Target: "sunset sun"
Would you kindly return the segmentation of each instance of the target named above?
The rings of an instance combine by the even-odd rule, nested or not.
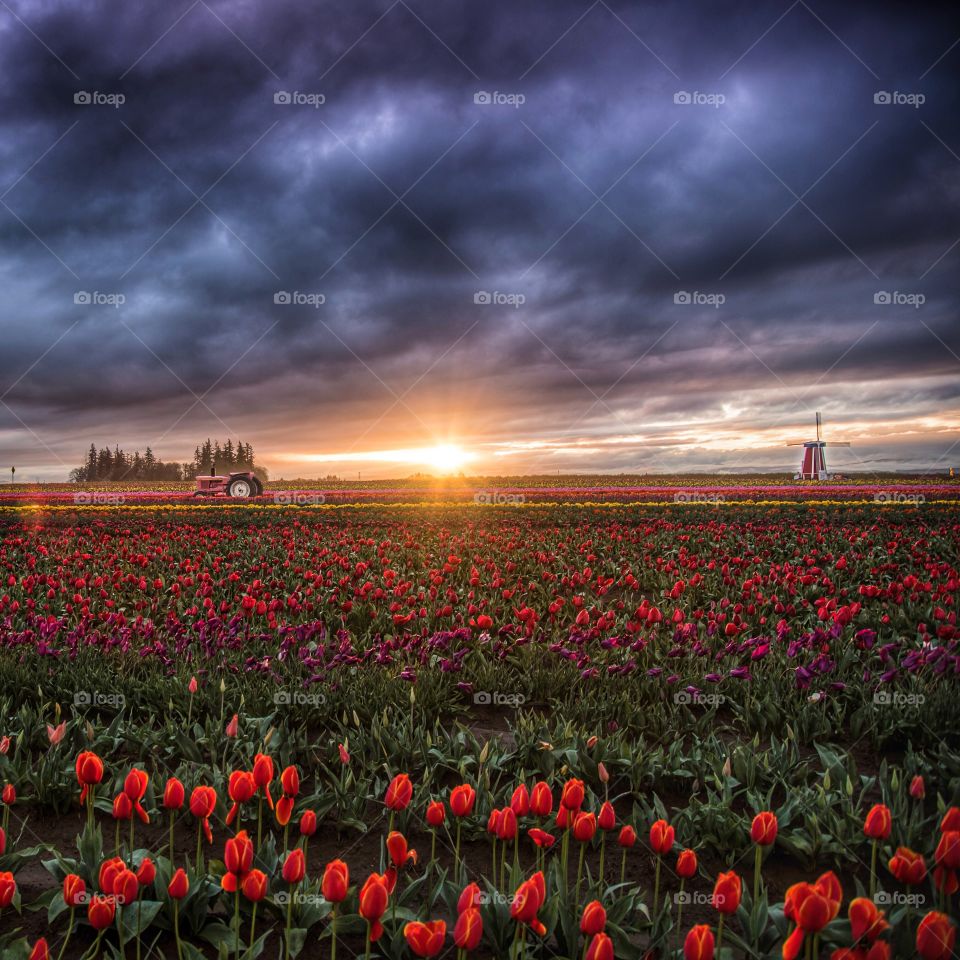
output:
[[[465,464],[474,458],[474,455],[454,444],[440,444],[433,447],[423,448],[420,458],[424,464],[439,472],[449,473],[458,470]]]

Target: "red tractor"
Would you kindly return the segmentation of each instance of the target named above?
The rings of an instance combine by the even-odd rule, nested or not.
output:
[[[194,492],[194,497],[207,496],[217,496],[221,495],[236,498],[247,498],[261,496],[263,492],[263,485],[253,472],[239,472],[226,475],[196,476],[197,487]]]

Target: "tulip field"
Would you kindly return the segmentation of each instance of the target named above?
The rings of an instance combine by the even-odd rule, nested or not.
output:
[[[219,960],[440,957],[581,960],[794,958],[844,960],[956,957],[960,859],[960,485],[950,481],[801,484],[769,480],[598,478],[276,487],[253,501],[196,500],[178,486],[9,487],[0,497],[0,959]]]

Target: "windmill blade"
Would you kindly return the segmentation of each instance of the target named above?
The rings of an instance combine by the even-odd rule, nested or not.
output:
[[[825,444],[834,447],[850,447],[852,443],[848,442],[838,442],[833,441],[829,442],[825,442]]]

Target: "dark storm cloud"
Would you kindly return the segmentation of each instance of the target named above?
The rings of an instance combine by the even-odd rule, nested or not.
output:
[[[336,419],[339,438],[369,430],[370,445],[386,448],[391,430],[414,435],[479,406],[467,429],[476,438],[625,434],[637,418],[682,421],[732,403],[747,416],[793,418],[822,402],[816,379],[844,398],[847,419],[868,422],[877,411],[876,381],[901,400],[887,415],[909,417],[957,410],[956,240],[960,232],[956,70],[958,27],[947,6],[782,4],[441,3],[410,2],[307,5],[292,2],[143,4],[22,2],[0,13],[0,261],[3,273],[0,446],[31,462],[50,463],[51,447],[72,463],[78,438],[143,444],[158,436],[174,452],[209,431],[300,442],[293,420]],[[473,303],[478,290],[523,294],[517,310]],[[320,308],[273,303],[278,290],[324,294]],[[122,107],[74,104],[77,91],[124,95]],[[278,90],[324,95],[323,106],[274,104]],[[873,302],[882,291],[924,294],[923,308]],[[721,308],[674,303],[678,291],[723,295]],[[121,307],[76,304],[77,291],[123,295]],[[878,90],[925,96],[923,106],[873,103]],[[523,96],[522,106],[474,103],[478,90]],[[725,97],[721,106],[675,103],[678,92]],[[784,395],[780,409],[742,396],[762,387]],[[634,448],[594,463],[616,469],[638,457]]]

